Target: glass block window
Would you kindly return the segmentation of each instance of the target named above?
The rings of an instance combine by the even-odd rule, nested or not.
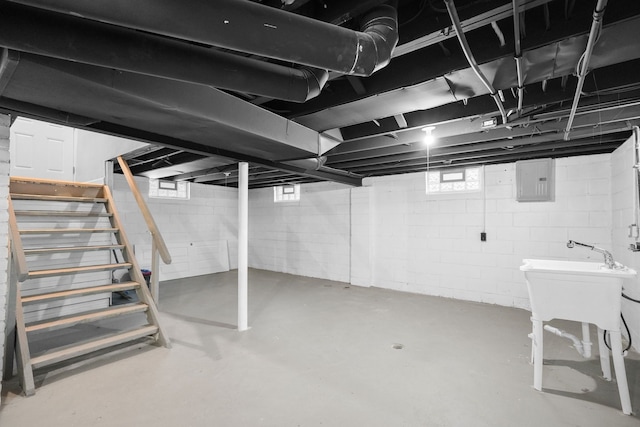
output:
[[[177,199],[188,200],[190,197],[190,189],[188,181],[169,181],[157,179],[149,179],[149,198],[160,198]]]
[[[292,185],[288,185],[278,186],[274,187],[274,202],[279,202],[296,201],[300,200],[300,184],[294,184]]]
[[[433,193],[469,192],[479,191],[482,190],[481,167],[470,168],[451,170],[440,170],[426,173],[426,193]]]

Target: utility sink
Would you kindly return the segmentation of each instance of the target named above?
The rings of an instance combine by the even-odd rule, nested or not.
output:
[[[606,330],[619,330],[620,323],[622,282],[636,276],[636,271],[623,266],[613,269],[608,269],[604,263],[536,259],[524,259],[523,264],[520,268],[525,274],[530,298],[531,310],[538,320],[548,321],[554,318],[592,323]]]
[[[637,272],[617,263],[617,268],[610,269],[603,263],[593,262],[575,261],[536,259],[523,259],[524,264],[520,269],[524,271],[546,271],[567,274],[593,274],[598,275],[627,277],[628,275],[634,276]]]
[[[636,271],[617,264],[612,268],[608,268],[605,263],[535,259],[524,259],[520,270],[524,272],[529,294],[532,315],[533,335],[534,388],[542,390],[543,332],[543,322],[555,319],[562,319],[583,322],[583,333],[587,335],[585,339],[590,344],[588,336],[588,324],[595,324],[598,328],[599,345],[601,366],[605,379],[611,379],[611,372],[608,348],[603,344],[602,329],[610,332],[614,366],[622,405],[623,413],[632,414],[622,351],[620,328],[621,298],[623,281],[636,277]]]

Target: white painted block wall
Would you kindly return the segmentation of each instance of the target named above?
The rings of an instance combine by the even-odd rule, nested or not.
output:
[[[346,282],[350,282],[350,188],[343,185],[330,183],[320,183],[301,186],[301,201],[274,203],[272,188],[258,189],[249,191],[249,267],[312,277],[317,277]]]
[[[237,189],[191,183],[191,200],[148,199],[148,180],[143,177],[135,177],[136,182],[147,203],[157,225],[164,238],[172,257],[172,264],[166,265],[160,262],[160,281],[226,271],[237,268]],[[142,269],[151,269],[151,237],[135,200],[123,175],[115,174],[112,192],[126,232],[131,244],[135,246],[136,256]]]
[[[9,191],[10,153],[9,155],[10,116],[0,114],[0,225],[0,314],[0,367],[4,366],[4,350],[7,309],[7,293],[8,279],[7,275],[8,257],[8,204],[7,200]],[[2,389],[2,384],[0,381],[0,396]]]
[[[636,242],[636,238],[629,238],[629,225],[635,223],[634,190],[635,170],[633,166],[635,162],[634,157],[634,138],[632,137],[613,153],[611,162],[612,166],[612,207],[613,225],[612,229],[613,239],[613,254],[616,260],[640,272],[640,252],[632,252],[628,250],[629,245]],[[640,305],[627,300],[622,299],[622,311],[631,332],[634,348],[640,349]],[[640,299],[640,277],[633,281],[627,281],[624,285],[624,292],[633,299]]]
[[[600,259],[600,254],[565,247],[567,240],[572,239],[611,248],[611,223],[610,154],[556,159],[555,163],[556,195],[554,202],[522,203],[515,201],[516,190],[515,163],[489,166],[485,168],[484,192],[472,193],[425,195],[424,173],[367,179],[373,191],[375,257],[371,266],[375,272],[375,286],[411,292],[524,308],[529,308],[527,290],[519,268],[523,258]],[[488,241],[480,242],[480,234],[485,229]]]
[[[374,223],[375,217],[373,207],[374,201],[373,192],[371,187],[360,187],[350,189],[351,196],[350,241],[350,258],[351,262],[350,271],[350,282],[355,285],[366,287],[375,285],[375,272],[372,266],[375,253],[375,246]]]
[[[565,247],[567,240],[572,239],[611,248],[611,155],[558,158],[555,162],[556,194],[554,202],[520,203],[516,201],[515,163],[485,167],[485,192],[426,196],[424,173],[409,174],[365,179],[363,188],[350,188],[334,184],[303,185],[300,202],[274,203],[272,189],[250,190],[250,267],[349,282],[355,285],[370,286],[525,308],[530,306],[523,276],[519,269],[523,258],[540,258],[600,260],[601,256],[593,252]],[[480,242],[480,232],[487,231],[487,242]]]

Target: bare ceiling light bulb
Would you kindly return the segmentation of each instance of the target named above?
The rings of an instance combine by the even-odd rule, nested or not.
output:
[[[433,144],[435,142],[435,138],[433,137],[432,132],[435,128],[436,127],[430,126],[421,129],[425,134],[423,138],[423,142],[425,146],[429,146]]]

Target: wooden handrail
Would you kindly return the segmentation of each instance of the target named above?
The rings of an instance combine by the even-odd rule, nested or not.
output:
[[[152,236],[153,242],[165,264],[170,264],[172,260],[167,247],[144,199],[140,193],[132,174],[127,164],[120,155],[117,159],[119,164],[142,213],[148,228]]]
[[[9,228],[11,243],[11,249],[17,271],[17,277],[19,282],[23,282],[28,278],[29,272],[23,248],[20,234],[18,228],[14,210],[13,207],[11,198],[9,195],[8,200]]]
[[[112,193],[107,185],[104,189],[105,196],[109,202],[106,207],[108,212],[112,214],[112,222],[120,231],[117,236],[118,243],[124,245],[123,254],[125,261],[131,263],[132,267],[129,271],[131,278],[140,284],[139,293],[140,298],[144,303],[153,300],[157,303],[159,302],[158,271],[154,272],[155,284],[152,284],[152,290],[148,289],[145,283],[145,279],[135,256],[131,245],[127,237],[121,220],[119,214],[116,209]],[[159,325],[160,321],[156,304],[150,304],[148,308],[147,314],[150,320],[153,319],[153,324]],[[168,348],[172,347],[169,338],[159,327],[158,334],[158,342]],[[156,253],[153,257],[157,258]]]

